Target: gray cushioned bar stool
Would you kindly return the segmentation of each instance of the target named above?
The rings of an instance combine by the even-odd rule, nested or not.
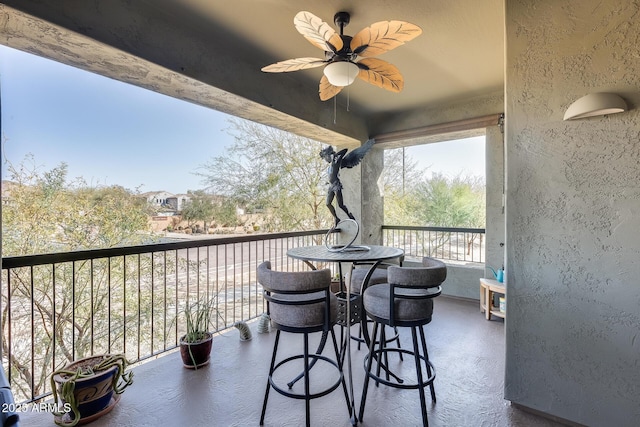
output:
[[[283,395],[292,398],[305,400],[306,426],[310,426],[310,400],[324,396],[332,392],[342,383],[347,409],[351,412],[335,334],[333,329],[337,316],[337,297],[330,292],[331,274],[329,269],[300,272],[280,272],[271,270],[270,261],[265,261],[257,268],[257,280],[262,286],[272,324],[277,331],[270,366],[260,422],[263,426],[270,388]],[[273,377],[274,372],[288,363],[302,359],[304,368],[302,373],[304,388],[302,392],[291,391],[294,381],[287,387],[278,385]],[[288,357],[276,363],[279,340],[281,331],[305,335],[303,353]],[[323,366],[318,365],[315,369],[324,369],[327,363],[338,372],[336,381],[313,393],[310,390],[310,370],[317,361],[324,361]],[[321,354],[325,343],[324,335],[317,353],[309,353],[309,333],[319,332],[331,334],[335,355],[335,360]]]
[[[434,385],[435,371],[429,359],[423,326],[431,322],[433,310],[433,298],[441,294],[441,283],[446,279],[446,265],[441,261],[426,257],[422,261],[423,267],[388,267],[388,283],[367,287],[363,294],[363,306],[367,316],[374,320],[373,332],[368,354],[364,359],[365,377],[359,419],[363,420],[367,392],[370,378],[387,386],[405,389],[419,389],[423,425],[428,426],[424,388],[430,386],[432,401],[436,401]],[[385,378],[380,376],[380,366],[383,360],[387,360],[387,353],[405,353],[414,357],[417,381],[412,383],[392,381],[387,373]],[[379,326],[411,327],[413,345],[413,349],[390,348],[380,344],[384,342],[384,338],[377,335],[385,329]],[[374,359],[378,364],[377,373],[371,372]],[[420,346],[417,340],[420,334]],[[423,372],[423,365],[426,371],[426,376]],[[383,368],[388,372],[387,366]]]
[[[389,263],[381,263],[375,269],[371,270],[373,263],[354,263],[351,273],[350,288],[351,295],[362,295],[362,289],[376,284],[387,283],[387,268],[392,265],[397,265],[402,266],[404,259],[404,255],[397,259],[397,264]],[[350,337],[358,342],[358,350],[360,350],[360,346],[366,340],[363,338],[362,323],[360,323],[358,335]],[[392,338],[386,339],[386,343],[396,341],[399,348],[400,342],[396,329]],[[363,312],[362,317],[366,318]],[[402,353],[400,357],[402,361]]]

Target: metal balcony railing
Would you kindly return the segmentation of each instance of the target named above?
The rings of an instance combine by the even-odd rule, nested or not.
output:
[[[185,305],[198,299],[216,299],[215,307],[220,315],[215,318],[215,332],[231,327],[235,322],[246,321],[261,315],[265,309],[261,288],[256,281],[255,274],[258,264],[269,259],[276,270],[295,271],[309,269],[304,263],[287,257],[285,252],[292,247],[322,244],[327,230],[316,231],[250,235],[72,252],[3,258],[0,309],[2,320],[2,362],[17,403],[38,401],[51,393],[49,382],[50,373],[73,360],[99,353],[123,353],[132,362],[144,361],[176,348],[186,328],[179,312]],[[407,256],[433,256],[439,258],[481,262],[484,258],[483,230],[428,227],[397,227],[383,226],[384,244],[403,248]]]
[[[394,226],[382,225],[383,245],[403,248],[406,257],[416,257],[421,258],[427,256],[443,260],[473,262],[483,263],[485,259],[485,229],[470,228],[431,227],[409,226]]]
[[[7,257],[2,259],[2,293],[0,303],[2,319],[2,362],[16,400],[21,403],[36,401],[51,394],[49,382],[50,373],[73,360],[99,353],[124,353],[131,362],[142,361],[175,348],[186,329],[180,312],[185,305],[198,299],[216,299],[215,307],[220,315],[215,318],[215,332],[231,327],[235,322],[253,319],[264,312],[262,291],[255,278],[256,266],[264,260],[270,260],[276,270],[289,271],[309,269],[305,264],[287,257],[285,252],[292,247],[322,244],[326,230],[183,241],[148,245],[28,256]]]

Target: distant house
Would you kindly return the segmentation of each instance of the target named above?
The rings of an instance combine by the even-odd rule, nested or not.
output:
[[[167,198],[166,200],[168,205],[170,205],[175,211],[179,212],[183,210],[185,204],[191,200],[190,196],[186,194],[177,194],[179,195],[172,196]]]
[[[167,199],[174,198],[176,197],[173,194],[165,191],[158,191],[156,192],[150,192],[142,193],[141,196],[145,198],[149,204],[155,207],[160,208],[172,208]]]

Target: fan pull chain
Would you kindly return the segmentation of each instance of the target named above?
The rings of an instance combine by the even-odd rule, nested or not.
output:
[[[336,112],[337,108],[337,97],[334,96],[334,107],[333,122],[334,126],[337,122],[336,117],[337,116]]]
[[[346,111],[349,112],[350,110],[350,87],[347,87],[347,104]]]

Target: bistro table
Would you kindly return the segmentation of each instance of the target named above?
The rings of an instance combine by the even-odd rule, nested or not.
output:
[[[366,262],[371,263],[370,271],[376,268],[384,261],[401,257],[405,253],[402,249],[391,247],[373,245],[365,246],[347,247],[340,250],[334,247],[328,247],[324,245],[311,246],[292,248],[287,251],[287,255],[292,258],[301,260],[308,264],[311,268],[315,268],[311,262],[322,262],[353,263]],[[351,409],[351,421],[352,425],[357,425],[358,420],[356,414],[352,372],[351,355],[351,341],[348,329],[351,325],[358,322],[352,318],[351,307],[350,283],[351,275],[351,269],[349,269],[343,283],[341,283],[341,289],[344,289],[346,294],[345,300],[346,312],[345,318],[347,321],[342,325],[347,328],[346,347],[347,373],[350,405]],[[363,327],[367,328],[365,323]],[[366,322],[366,318],[362,320]]]

